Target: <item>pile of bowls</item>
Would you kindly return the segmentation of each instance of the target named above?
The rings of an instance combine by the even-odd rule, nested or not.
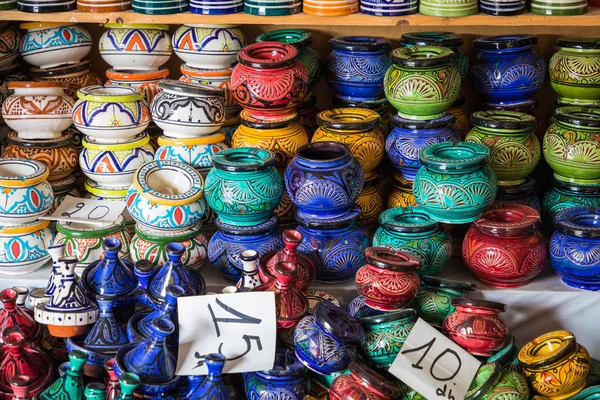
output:
[[[302,0],[245,0],[244,5],[244,12],[251,15],[272,16],[279,16],[296,14],[302,12]]]
[[[418,0],[360,0],[360,13],[378,16],[397,16],[413,14],[418,11]]]
[[[190,0],[190,11],[193,13],[208,15],[214,15],[235,14],[244,11],[244,0]]]
[[[303,12],[310,15],[323,16],[341,16],[356,13],[359,11],[359,0],[303,0]]]

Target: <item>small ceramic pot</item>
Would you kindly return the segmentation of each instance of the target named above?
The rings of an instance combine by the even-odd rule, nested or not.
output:
[[[239,63],[234,67],[231,77],[231,86],[234,97],[240,105],[247,110],[250,116],[260,119],[277,119],[286,114],[290,113],[304,98],[308,91],[308,72],[300,61],[298,51],[294,46],[276,42],[263,42],[249,45],[241,49],[238,55]]]
[[[76,64],[86,57],[92,48],[92,39],[90,33],[80,25],[48,22],[30,22],[21,24],[19,28],[28,30],[21,41],[21,45],[20,54],[27,63],[43,69],[47,69],[67,64]]]
[[[205,211],[206,207],[203,197],[203,179],[191,166],[173,161],[151,161],[142,165],[135,173],[133,184],[128,191],[126,199],[128,211],[136,222],[158,231],[179,231],[190,228],[200,222]]]
[[[15,92],[6,98],[2,105],[2,117],[7,125],[18,133],[19,137],[26,139],[55,139],[60,137],[63,131],[69,127],[72,123],[70,116],[73,109],[74,102],[72,98],[65,94],[66,84],[59,82],[37,82],[26,81],[22,82],[8,82],[8,89]]]
[[[82,142],[84,148],[79,157],[79,162],[82,172],[90,179],[107,188],[121,188],[130,186],[133,182],[133,177],[137,169],[143,164],[153,159],[153,150],[149,143],[149,136],[145,133],[126,142],[114,144],[91,142],[84,138]]]
[[[234,25],[211,25],[190,24],[181,26],[173,33],[173,48],[177,56],[184,61],[187,65],[195,68],[212,69],[216,70],[226,68],[230,68],[236,63],[238,51],[246,45],[246,40],[241,29]]]
[[[7,21],[0,24],[0,40],[4,45],[0,53],[0,69],[13,65],[19,56],[19,48],[21,40],[21,34],[19,30],[14,27]]]
[[[161,91],[154,99],[151,106],[152,119],[158,127],[162,129],[165,136],[176,138],[191,138],[211,134],[217,131],[223,124],[225,120],[225,102],[224,91],[218,88],[173,80],[162,80],[159,84]]]
[[[384,96],[383,83],[385,74],[390,64],[388,55],[391,45],[389,40],[377,37],[353,36],[337,37],[328,40],[332,52],[328,55],[326,77],[329,85],[337,97],[349,99],[376,99]]]
[[[426,322],[439,329],[442,328],[444,319],[456,309],[452,303],[452,298],[466,298],[468,292],[476,290],[476,285],[466,282],[462,282],[424,275],[421,279],[421,288],[414,301],[413,304],[420,318],[424,319]]]
[[[596,102],[600,101],[600,43],[595,39],[568,39],[566,38],[557,40],[557,45],[560,49],[551,58],[549,64],[549,71],[550,83],[552,87],[557,93],[560,101],[572,103],[578,103],[590,101]]]
[[[319,126],[312,138],[312,142],[338,142],[347,145],[350,150],[350,154],[361,164],[365,179],[371,179],[373,171],[382,161],[385,151],[385,137],[379,128],[380,118],[377,112],[365,109],[355,108],[339,108],[322,112],[317,115],[317,122]]]
[[[170,160],[188,164],[200,172],[208,168],[212,168],[213,164],[212,160],[215,154],[229,148],[224,142],[225,138],[224,134],[218,132],[205,137],[176,139],[165,136],[160,136],[157,141],[160,146],[157,150],[154,157],[156,161]]]
[[[516,35],[514,36],[500,36],[480,37],[475,39],[474,46],[479,52],[475,63],[471,69],[471,77],[477,93],[487,102],[496,103],[502,102],[509,103],[523,101],[531,98],[540,90],[544,83],[546,75],[546,66],[544,60],[532,49],[537,43],[537,37],[530,35]]]
[[[3,157],[10,158],[23,158],[42,162],[47,166],[49,173],[47,180],[50,182],[54,182],[62,180],[70,176],[74,171],[77,166],[77,154],[72,141],[72,134],[67,132],[57,139],[45,139],[31,140],[19,138],[17,132],[11,132],[8,137],[8,145],[4,148]]]
[[[483,365],[479,368],[475,377],[465,395],[465,400],[498,400],[507,397],[514,400],[526,400],[530,399],[530,394],[528,384],[524,377],[520,373],[513,371],[503,371],[500,363],[488,363]]]
[[[102,58],[115,70],[123,70],[156,71],[168,61],[172,53],[171,39],[168,33],[168,25],[135,24],[108,23],[103,26],[108,29],[104,32],[99,40],[99,51]]]
[[[489,301],[463,298],[453,298],[450,303],[456,308],[454,312],[448,315],[444,321],[443,326],[444,333],[448,336],[456,343],[473,355],[478,356],[489,356],[503,347],[507,339],[508,329],[504,321],[498,315],[506,310],[506,305],[501,303]]]
[[[478,4],[477,0],[461,0],[457,1],[439,0],[421,0],[419,4],[419,10],[420,14],[443,17],[462,17],[477,14],[478,10]]]
[[[392,121],[393,129],[387,137],[385,144],[386,153],[390,161],[399,172],[404,179],[413,181],[418,170],[421,166],[420,158],[419,154],[422,149],[432,144],[446,142],[457,142],[461,140],[453,125],[456,117],[448,113],[439,118],[428,120],[421,120],[407,119],[397,115],[393,117]]]
[[[232,93],[230,83],[232,68],[212,69],[207,69],[195,68],[186,64],[182,64],[180,70],[183,75],[178,79],[183,82],[184,82],[217,87],[223,90],[225,97],[226,113],[229,117],[230,112],[239,113],[239,106]]]
[[[585,387],[587,377],[589,373],[591,360],[588,352],[582,345],[578,344],[573,333],[563,330],[558,330],[541,335],[523,346],[519,352],[518,357],[525,376],[533,389],[533,393],[541,397],[558,400],[571,398]]]
[[[108,79],[105,83],[106,86],[111,86],[115,85],[124,86],[130,86],[136,88],[141,89],[144,94],[144,99],[150,106],[155,96],[160,92],[159,81],[168,77],[170,72],[167,68],[163,68],[156,71],[118,70],[111,68],[106,71],[106,76]]]
[[[29,74],[35,81],[50,82],[57,81],[67,84],[65,92],[76,101],[77,99],[77,91],[83,87],[102,84],[100,79],[91,69],[92,65],[90,60],[84,60],[76,64],[61,65],[53,68],[45,69],[34,67],[30,69]]]
[[[5,225],[0,228],[0,247],[2,250],[0,257],[0,274],[7,275],[23,275],[35,272],[47,264],[51,260],[47,250],[53,243],[54,239],[54,233],[48,228],[50,221],[45,221],[33,220],[35,221],[24,222],[18,226],[9,226]]]
[[[370,365],[380,369],[387,369],[391,366],[409,335],[418,318],[415,310],[410,308],[397,311],[387,312],[381,315],[362,317],[359,320],[366,334],[365,338],[360,345],[360,350],[363,356]]]
[[[585,14],[588,9],[588,3],[584,0],[532,0],[531,5],[531,10],[532,14],[558,16],[568,16]]]
[[[446,111],[456,100],[459,94],[461,81],[460,74],[453,63],[454,53],[449,49],[433,46],[413,46],[395,49],[391,54],[392,64],[385,75],[384,84],[385,95],[390,103],[397,109],[400,116],[411,119],[432,119],[442,117]]]
[[[413,190],[417,204],[434,219],[440,222],[449,223],[467,223],[478,219],[494,200],[497,192],[497,183],[495,174],[492,168],[486,164],[486,159],[489,155],[489,149],[482,145],[468,142],[450,143],[446,142],[432,145],[424,149],[421,153],[421,160],[422,166],[415,177]]]
[[[542,210],[541,203],[537,195],[538,187],[537,181],[532,176],[526,178],[524,182],[516,185],[502,186],[498,186],[498,190],[495,202],[498,203],[512,203],[524,205],[532,208],[536,210],[541,214]]]
[[[462,248],[463,259],[470,270],[485,284],[498,287],[516,287],[529,284],[542,270],[548,257],[545,241],[539,228],[540,224],[540,215],[538,211],[526,206],[508,203],[493,206],[471,225],[464,238]]]
[[[41,216],[46,215],[52,206],[53,200],[53,194],[51,186],[46,180],[49,174],[47,166],[39,161],[17,158],[5,158],[0,160],[0,191],[4,200],[0,203],[0,226],[16,227],[36,220]]]
[[[399,391],[396,384],[388,380],[378,373],[357,362],[352,362],[349,366],[350,374],[345,374],[338,377],[334,380],[330,388],[330,396],[332,400],[341,400],[357,398],[364,398],[372,400],[382,400],[396,398]]]
[[[437,274],[445,267],[450,260],[452,253],[452,242],[451,237],[444,227],[433,219],[419,207],[399,208],[386,209],[379,217],[380,226],[373,238],[373,245],[402,251],[412,255],[418,259],[421,266],[416,272],[420,276]]]
[[[387,204],[387,208],[394,208],[401,207],[403,208],[417,206],[417,203],[414,196],[413,191],[413,182],[405,179],[394,179],[394,186],[388,198]],[[393,175],[396,176],[397,174]]]
[[[552,227],[554,225],[556,216],[562,211],[568,208],[577,207],[600,207],[600,187],[595,184],[588,184],[584,185],[567,182],[554,178],[552,187],[545,195],[543,201],[543,216],[542,221],[549,222]]]
[[[112,144],[127,142],[143,132],[150,122],[150,112],[146,103],[143,99],[143,94],[141,89],[123,86],[89,86],[78,90],[77,95],[79,99],[73,107],[72,120],[75,127],[81,132],[95,142]]]
[[[72,175],[64,179],[57,181],[49,182],[52,188],[54,199],[53,204],[49,212],[51,215],[60,205],[65,197],[69,196],[74,197],[81,197],[81,196],[77,188],[75,187],[76,179],[75,175]]]
[[[536,120],[533,116],[519,112],[501,111],[478,111],[471,115],[471,122],[474,127],[467,135],[465,139],[468,142],[478,143],[489,147],[490,153],[488,161],[495,173],[498,180],[498,184],[503,186],[520,184],[524,182],[526,177],[531,174],[539,162],[541,155],[540,143],[533,131],[536,125]]]
[[[453,126],[459,135],[460,139],[464,139],[466,135],[472,128],[470,121],[470,114],[467,113],[464,107],[465,103],[465,97],[459,97],[448,110],[448,114],[449,113],[455,116],[455,121]]]

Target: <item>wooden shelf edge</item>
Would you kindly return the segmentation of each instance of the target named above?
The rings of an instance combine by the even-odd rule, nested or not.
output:
[[[242,13],[227,15],[203,15],[187,13],[168,15],[147,15],[135,13],[130,11],[114,13],[88,13],[76,11],[56,13],[40,14],[26,13],[12,10],[8,11],[0,11],[0,21],[33,21],[56,22],[85,23],[99,23],[116,22],[129,23],[196,24],[274,25],[325,26],[451,26],[494,26],[498,27],[509,26],[568,26],[587,27],[600,26],[600,8],[593,8],[587,14],[576,16],[545,16],[528,13],[522,15],[509,17],[502,17],[479,14],[471,16],[452,18],[428,16],[419,14],[400,17],[380,17],[365,15],[361,13],[338,17],[317,17],[302,13],[289,16],[266,17],[249,15]]]

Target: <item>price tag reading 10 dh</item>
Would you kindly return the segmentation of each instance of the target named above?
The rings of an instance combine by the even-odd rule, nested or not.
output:
[[[415,325],[397,357],[388,371],[401,380],[424,397],[430,400],[440,399],[455,400],[464,399],[467,391],[480,366],[480,362],[466,351],[443,335],[420,318]]]

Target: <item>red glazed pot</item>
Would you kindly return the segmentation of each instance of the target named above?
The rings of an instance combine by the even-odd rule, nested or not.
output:
[[[490,301],[469,299],[465,298],[453,298],[451,303],[457,309],[445,318],[443,326],[444,332],[448,336],[456,343],[473,355],[484,356],[489,357],[504,346],[508,333],[508,329],[505,323],[499,316],[500,313],[506,311],[506,304]]]
[[[303,254],[297,251],[297,246],[303,241],[303,235],[296,230],[285,230],[283,234],[284,249],[278,250],[272,250],[261,257],[259,272],[260,279],[263,284],[272,284],[275,280],[275,264],[282,261],[293,262],[296,266],[296,276],[293,284],[299,291],[303,291],[309,288],[314,281],[316,274],[316,268],[310,259]]]
[[[421,267],[418,259],[411,255],[402,251],[379,247],[365,248],[365,256],[366,264],[357,271],[355,278],[358,291],[365,299],[365,303],[372,308],[383,311],[392,311],[400,309],[413,300],[420,288],[420,281],[416,271]]]
[[[304,99],[308,89],[308,74],[306,69],[299,59],[299,54],[294,46],[282,43],[272,42],[260,42],[242,48],[238,54],[239,63],[234,67],[231,77],[231,87],[233,95],[240,105],[247,110],[252,117],[259,119],[276,119],[290,112]]]
[[[472,223],[463,241],[462,252],[463,259],[471,271],[485,284],[498,287],[516,287],[528,284],[537,275],[542,271],[548,255],[543,236],[539,229],[540,223],[540,215],[538,211],[530,207],[518,204],[505,203],[496,205],[484,213],[481,218]]]
[[[338,376],[332,383],[329,392],[330,398],[333,400],[387,400],[397,397],[397,387],[378,373],[367,367],[357,362],[351,362],[349,366],[351,374]]]

